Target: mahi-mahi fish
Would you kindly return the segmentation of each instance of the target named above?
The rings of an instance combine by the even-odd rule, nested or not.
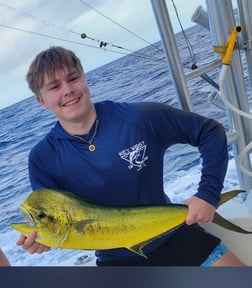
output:
[[[21,223],[15,223],[11,226],[25,236],[27,236],[34,231],[38,232],[36,241],[47,246],[68,249],[99,250],[118,248],[126,248],[146,258],[142,250],[143,247],[155,239],[172,231],[185,223],[188,210],[188,206],[181,204],[174,204],[128,207],[109,207],[95,204],[85,200],[81,197],[68,192],[48,189],[40,189],[31,193],[25,200],[20,207],[27,222]],[[230,230],[242,233],[252,233],[243,229],[220,216],[219,214],[215,213],[213,222]],[[221,205],[241,192],[241,190],[234,190],[221,194],[219,205]]]

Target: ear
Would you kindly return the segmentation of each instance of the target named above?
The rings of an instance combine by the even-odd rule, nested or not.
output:
[[[46,109],[48,109],[48,107],[45,102],[41,96],[37,95],[36,97],[38,102]]]

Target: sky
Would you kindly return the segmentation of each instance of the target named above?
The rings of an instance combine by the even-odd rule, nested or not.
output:
[[[152,8],[151,0],[86,0],[21,0],[0,0],[0,37],[1,41],[0,50],[0,109],[32,96],[32,92],[28,88],[25,78],[30,64],[37,53],[52,46],[59,45],[74,51],[81,60],[86,72],[101,66],[160,40],[160,36]],[[182,24],[184,29],[193,25],[191,17],[198,6],[206,7],[205,0],[174,0]],[[180,27],[171,0],[167,0],[167,4],[173,26],[174,32],[180,32]],[[103,50],[98,46],[103,42],[109,43]],[[84,39],[80,37],[84,32],[88,36]]]

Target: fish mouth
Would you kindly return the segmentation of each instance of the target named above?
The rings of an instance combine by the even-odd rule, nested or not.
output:
[[[28,225],[33,227],[36,226],[36,222],[34,218],[28,211],[22,210],[23,217],[24,217],[27,222]]]

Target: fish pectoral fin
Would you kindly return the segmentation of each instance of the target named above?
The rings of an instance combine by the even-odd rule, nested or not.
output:
[[[83,233],[84,230],[86,226],[94,222],[96,220],[88,219],[84,219],[86,220],[82,220],[77,222],[73,224],[73,228],[78,232],[76,233]]]
[[[218,225],[231,231],[232,231],[244,234],[252,234],[252,231],[248,231],[244,229],[229,221],[216,212],[214,216],[214,218],[212,222]]]
[[[141,256],[147,259],[148,257],[144,254],[142,250],[145,245],[146,244],[141,243],[136,245],[135,245],[131,247],[128,247],[127,249],[139,255],[140,256]]]

